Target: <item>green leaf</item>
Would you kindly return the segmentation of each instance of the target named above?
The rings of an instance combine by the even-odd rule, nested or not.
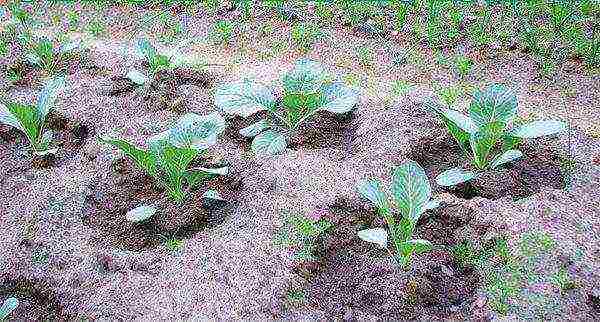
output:
[[[150,153],[153,155],[157,165],[161,171],[160,179],[167,189],[172,198],[177,201],[183,200],[184,194],[182,189],[186,171],[190,163],[195,159],[199,152],[195,149],[181,148],[174,146],[169,139],[169,131],[165,131],[149,139]]]
[[[431,198],[432,192],[428,179],[423,169],[415,161],[407,161],[394,170],[392,181],[392,190],[398,207],[402,216],[416,222],[424,211],[427,204]]]
[[[489,157],[498,142],[502,137],[504,129],[504,124],[500,122],[493,122],[487,124],[480,129],[480,131],[475,134],[471,135],[470,140],[471,150],[474,157],[473,163],[480,169],[484,169],[488,166]]]
[[[13,116],[18,120],[28,139],[33,147],[37,147],[40,129],[41,126],[38,122],[38,117],[36,113],[36,109],[32,106],[22,105],[21,104],[9,103],[8,109]]]
[[[443,121],[449,132],[459,145],[463,151],[469,151],[469,142],[470,134],[478,131],[477,127],[470,118],[460,113],[443,107],[433,100],[429,100],[425,102],[425,106],[430,110],[437,114]]]
[[[268,131],[263,132],[254,138],[251,147],[252,150],[255,154],[260,155],[266,154],[271,155],[279,154],[285,150],[287,144],[284,135],[277,132],[270,130],[266,130]]]
[[[60,92],[64,89],[65,85],[65,77],[58,77],[48,81],[44,87],[42,91],[38,96],[36,106],[37,114],[37,119],[40,125],[44,122],[46,117],[50,110],[53,106],[56,99]]]
[[[272,110],[275,105],[275,97],[269,88],[256,82],[248,80],[222,85],[216,89],[215,96],[215,105],[226,114],[235,115],[246,117],[263,110]]]
[[[334,83],[323,86],[322,91],[324,95],[324,105],[320,107],[320,109],[335,113],[345,113],[349,111],[356,106],[358,102],[359,96],[357,92],[349,87],[339,82]]]
[[[510,132],[510,135],[516,137],[525,139],[542,137],[543,136],[553,135],[564,131],[567,129],[567,125],[565,122],[553,120],[549,120],[545,121],[536,121],[523,125],[516,129]]]
[[[155,214],[157,210],[156,207],[143,205],[135,208],[131,210],[126,213],[126,219],[131,222],[135,222],[135,223],[144,221],[148,219]]]
[[[470,106],[469,113],[471,118],[477,126],[481,127],[493,122],[500,122],[506,125],[514,119],[517,111],[517,98],[515,94],[510,91],[505,87],[501,85],[492,85],[484,91],[477,91]]]
[[[460,168],[452,168],[454,169],[447,170],[437,176],[436,181],[438,185],[443,186],[453,186],[473,179],[477,175],[471,171],[467,171]]]
[[[42,155],[53,154],[57,152],[57,149],[49,149],[50,144],[52,143],[53,135],[53,131],[49,130],[48,130],[43,133],[43,134],[40,139],[38,145],[34,148],[36,148],[36,152],[34,152],[38,155]]]
[[[157,54],[156,50],[150,43],[147,38],[142,38],[137,41],[137,47],[136,45],[137,53],[142,57],[140,58],[144,58],[148,61],[152,61]]]
[[[126,79],[127,78],[134,83],[138,85],[142,85],[146,83],[150,80],[147,76],[140,72],[134,69],[130,69],[126,75]]]
[[[518,150],[509,150],[507,151],[506,151],[502,154],[497,156],[491,163],[490,168],[494,169],[504,164],[511,162],[520,158],[523,156],[522,152]]]
[[[114,146],[124,153],[127,157],[131,158],[136,164],[150,175],[153,176],[156,174],[156,159],[152,154],[148,152],[138,148],[124,140],[116,139],[106,136],[103,137],[100,137],[100,141]]]
[[[217,175],[228,175],[229,167],[222,167],[220,168],[193,168],[188,170],[184,173],[184,177],[185,177],[190,187],[195,187],[202,182],[213,177]]]
[[[8,297],[3,303],[3,304],[0,308],[0,321],[6,320],[8,316],[18,307],[19,303],[18,299],[14,297]]]
[[[381,228],[376,228],[372,229],[360,230],[357,234],[360,239],[364,241],[377,244],[381,248],[383,249],[387,247],[388,235],[385,229]]]
[[[25,133],[26,131],[24,127],[21,124],[19,120],[11,111],[7,106],[1,103],[0,104],[0,123],[16,128],[21,131]]]
[[[302,94],[308,94],[317,92],[326,78],[326,74],[322,66],[317,62],[307,59],[301,59],[295,62],[294,68],[283,77],[283,85],[286,93],[289,94],[293,93]]]
[[[204,150],[216,144],[218,135],[224,131],[226,125],[223,117],[218,112],[214,112],[203,117],[193,113],[188,113],[181,117],[172,129],[168,133],[170,142],[176,147],[186,149],[194,149],[198,151]]]
[[[357,190],[361,196],[367,199],[373,203],[377,208],[383,209],[388,207],[387,198],[385,194],[382,189],[382,185],[379,179],[371,179],[369,180],[361,180],[357,186]]]
[[[419,254],[430,251],[433,247],[432,243],[426,240],[420,239],[413,239],[407,241],[403,243],[402,248],[402,253],[405,254],[412,254],[414,253]]]
[[[262,120],[240,130],[239,131],[240,135],[244,136],[249,138],[254,137],[264,130],[268,129],[270,126],[269,122],[266,120]]]

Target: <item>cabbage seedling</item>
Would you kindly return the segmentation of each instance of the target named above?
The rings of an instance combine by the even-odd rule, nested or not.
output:
[[[442,106],[431,100],[427,102],[427,106],[439,116],[441,117],[449,132],[459,145],[463,152],[471,158],[471,163],[475,171],[466,170],[461,168],[453,168],[442,173],[435,179],[440,186],[453,186],[476,178],[478,174],[484,171],[494,169],[522,157],[523,153],[516,148],[522,140],[560,133],[566,129],[566,123],[554,120],[536,121],[513,128],[513,122],[517,112],[517,96],[502,85],[492,85],[486,89],[477,91],[470,105],[468,116],[454,110]]]
[[[7,299],[6,299],[3,304],[0,308],[0,321],[3,321],[8,318],[9,315],[17,308],[19,303],[18,299],[14,298],[15,297],[11,297]]]
[[[37,97],[37,101],[35,105],[27,105],[11,102],[5,105],[0,102],[0,123],[14,127],[24,133],[28,140],[35,155],[44,155],[56,153],[57,149],[50,149],[50,145],[53,137],[53,132],[50,130],[45,130],[44,125],[46,118],[52,108],[59,93],[63,90],[65,82],[65,77],[58,77],[48,81],[43,89]]]
[[[46,37],[42,37],[37,41],[32,41],[29,45],[28,53],[26,55],[26,60],[32,65],[42,69],[52,75],[60,66],[61,62],[65,61],[69,56],[74,55],[77,50],[81,47],[81,42],[79,41],[68,40],[55,45],[51,40]]]
[[[176,202],[182,202],[190,189],[194,188],[203,182],[217,175],[226,175],[229,167],[214,168],[196,167],[190,168],[190,164],[217,142],[217,136],[224,131],[225,121],[220,114],[216,112],[206,116],[189,113],[180,118],[173,128],[149,138],[147,149],[138,148],[124,140],[104,136],[100,140],[116,147],[131,159],[160,185],[164,187],[169,197]],[[153,205],[143,205],[128,212],[126,218],[131,221],[138,222],[147,219],[157,211]],[[207,198],[220,198],[217,192],[203,194]]]
[[[137,41],[136,48],[137,55],[147,63],[149,69],[147,74],[134,69],[130,69],[127,74],[126,77],[134,83],[138,85],[144,85],[150,83],[160,71],[167,70],[172,70],[185,64],[185,60],[177,49],[167,53],[159,53],[157,49],[145,38],[142,38]]]
[[[394,169],[392,180],[392,198],[389,198],[382,188],[382,184],[379,179],[362,180],[357,187],[359,194],[373,203],[387,224],[387,230],[383,228],[375,228],[358,231],[358,236],[363,240],[377,244],[381,248],[388,249],[388,240],[390,240],[395,250],[394,257],[399,265],[405,269],[409,267],[413,254],[429,251],[433,246],[429,241],[421,239],[414,239],[413,235],[416,224],[423,213],[428,210],[436,208],[439,204],[437,201],[431,200],[432,192],[428,179],[423,169],[415,161],[408,161]]]
[[[240,81],[223,85],[216,89],[215,103],[224,113],[243,117],[247,117],[260,111],[268,111],[270,116],[239,131],[241,135],[247,137],[254,137],[252,144],[252,150],[257,154],[278,154],[286,149],[286,136],[295,133],[300,125],[306,120],[320,111],[327,111],[335,113],[345,113],[351,110],[358,102],[358,93],[341,82],[337,81],[333,82],[327,81],[327,75],[319,63],[304,58],[296,62],[294,68],[283,76],[283,97],[277,98],[270,88],[254,80],[247,79]]]

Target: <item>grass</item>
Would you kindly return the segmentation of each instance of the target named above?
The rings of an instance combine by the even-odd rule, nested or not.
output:
[[[509,246],[507,238],[498,238],[483,246],[478,246],[469,241],[465,241],[454,246],[451,250],[452,255],[459,265],[463,267],[475,267],[482,275],[485,292],[488,298],[488,303],[493,310],[502,315],[525,313],[520,305],[527,302],[527,307],[531,306],[532,310],[538,313],[553,309],[555,299],[548,295],[538,292],[533,292],[529,289],[538,283],[549,283],[555,286],[564,293],[580,286],[563,266],[554,271],[540,271],[536,269],[539,262],[544,258],[548,258],[557,246],[557,242],[545,232],[533,231],[521,236],[514,247]]]

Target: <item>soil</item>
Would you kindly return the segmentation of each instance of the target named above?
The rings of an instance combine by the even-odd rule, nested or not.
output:
[[[525,156],[519,160],[508,164],[499,169],[483,172],[471,181],[457,185],[456,187],[440,188],[441,191],[448,191],[464,199],[471,199],[475,197],[481,197],[493,200],[509,196],[516,200],[526,198],[545,189],[560,189],[565,187],[564,171],[561,167],[560,159],[565,157],[567,152],[550,139],[543,139],[535,141],[527,142],[519,148]],[[452,138],[444,134],[421,138],[411,151],[411,158],[423,166],[433,179],[444,171],[456,167],[467,169],[472,168],[456,143]]]
[[[18,298],[19,304],[16,309],[12,312],[7,321],[49,321],[66,320],[71,319],[63,313],[63,310],[59,300],[61,295],[55,293],[49,285],[42,281],[33,281],[21,278],[19,279],[14,279],[4,276],[0,277],[1,284],[0,289],[0,298],[4,299],[11,296]]]
[[[317,307],[325,312],[325,317],[329,320],[360,320],[376,318],[386,320],[409,320],[427,317],[434,317],[442,319],[460,319],[468,316],[469,308],[480,285],[478,273],[471,268],[458,267],[448,252],[443,249],[415,257],[416,267],[404,272],[384,251],[376,250],[365,242],[358,239],[356,233],[363,228],[373,227],[370,223],[382,224],[381,219],[376,218],[374,212],[361,207],[358,203],[345,200],[339,200],[329,208],[330,219],[336,225],[324,241],[324,249],[320,263],[310,263],[313,269],[310,275],[304,274],[307,279],[305,289],[309,299],[306,305]],[[417,236],[425,236],[437,246],[446,247],[455,245],[455,230],[467,226],[472,218],[472,211],[461,209],[460,205],[444,205],[417,225]],[[306,263],[304,268],[301,272],[306,273]]]
[[[338,114],[325,111],[320,111],[300,125],[296,131],[286,138],[288,143],[287,147],[293,150],[297,150],[301,148],[309,149],[332,148],[339,149],[349,154],[352,148],[352,143],[356,137],[357,123],[356,109],[344,114]],[[252,138],[246,138],[238,134],[240,130],[257,122],[264,119],[270,119],[268,112],[262,111],[245,118],[235,116],[230,119],[230,124],[225,132],[225,136],[229,139],[240,144],[240,148],[250,149]]]
[[[98,177],[92,184],[93,190],[86,198],[83,214],[83,219],[86,224],[101,231],[93,240],[100,245],[117,247],[127,250],[138,251],[154,247],[164,242],[169,238],[191,238],[196,233],[208,227],[215,226],[222,223],[235,204],[237,195],[242,189],[241,181],[232,176],[218,177],[209,181],[200,189],[192,190],[182,204],[178,204],[165,197],[165,190],[158,186],[154,180],[136,167],[134,163],[128,159],[117,159],[109,176]],[[160,211],[149,219],[141,223],[133,223],[124,221],[125,215],[128,211],[142,204],[154,204]],[[209,189],[216,189],[227,202],[221,204],[211,204],[202,198],[202,194]]]

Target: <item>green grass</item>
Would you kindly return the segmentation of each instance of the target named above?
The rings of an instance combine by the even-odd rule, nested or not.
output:
[[[542,259],[552,255],[553,250],[557,247],[557,242],[545,232],[530,232],[522,235],[514,247],[510,247],[506,238],[498,238],[483,246],[476,245],[469,241],[465,241],[454,246],[451,250],[452,255],[459,265],[463,267],[475,267],[482,277],[483,289],[487,295],[490,308],[502,315],[513,314],[532,314],[542,317],[544,313],[556,313],[556,299],[543,293],[524,291],[530,286],[537,283],[550,283],[565,293],[580,286],[563,266],[554,271],[540,271],[538,267]],[[525,309],[534,311],[528,313]],[[525,302],[526,308],[522,306]]]

